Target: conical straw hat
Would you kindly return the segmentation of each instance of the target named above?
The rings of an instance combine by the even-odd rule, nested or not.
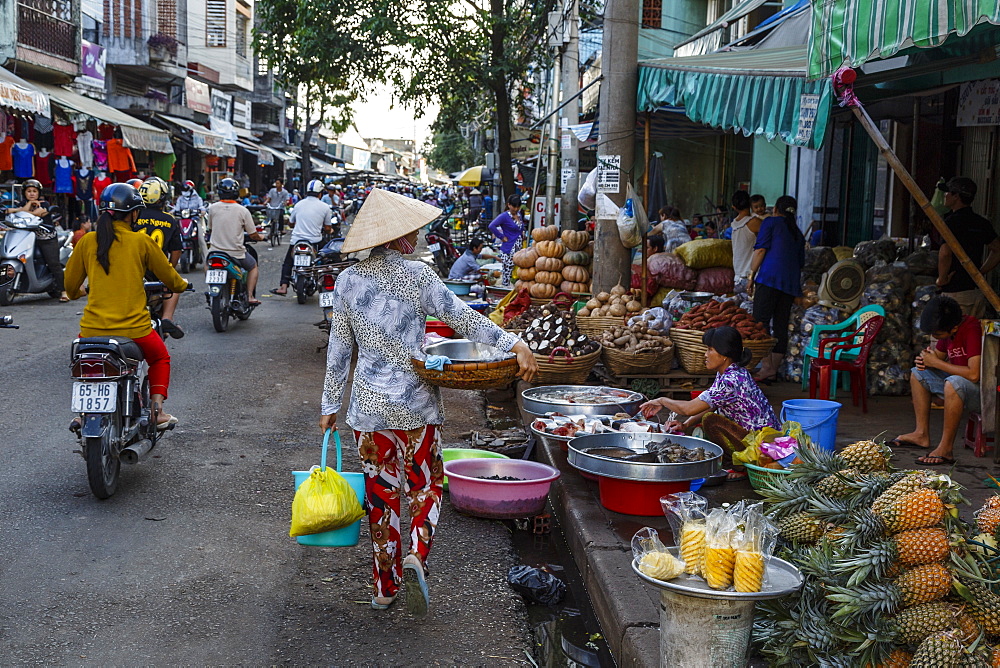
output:
[[[351,226],[343,245],[342,252],[350,253],[383,245],[417,230],[439,217],[442,212],[439,208],[412,198],[406,197],[383,189],[375,188],[370,192]]]

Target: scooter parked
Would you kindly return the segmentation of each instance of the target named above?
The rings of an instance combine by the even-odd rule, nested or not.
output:
[[[342,254],[343,238],[334,238],[319,251],[316,263],[316,281],[320,307],[323,313],[323,320],[315,324],[325,332],[329,332],[333,301],[333,292],[336,281],[341,272],[359,262],[354,256]]]
[[[7,215],[2,225],[6,231],[0,249],[0,306],[9,306],[18,294],[35,294],[46,293],[55,298],[59,297],[60,291],[55,288],[54,277],[45,262],[36,242],[35,231],[42,227],[41,218],[25,212],[18,212]],[[69,233],[59,233],[58,237],[64,246]],[[60,256],[64,266],[68,255],[61,252]]]

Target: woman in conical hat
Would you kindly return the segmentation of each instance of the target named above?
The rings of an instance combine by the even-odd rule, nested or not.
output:
[[[322,429],[336,428],[336,416],[341,407],[355,346],[358,351],[347,418],[357,441],[366,478],[366,492],[373,551],[374,609],[385,609],[392,604],[403,580],[407,585],[407,608],[418,617],[426,614],[428,606],[425,563],[433,540],[441,502],[443,474],[439,430],[444,418],[439,389],[422,381],[413,371],[411,358],[422,355],[426,316],[432,315],[445,322],[464,338],[516,353],[521,378],[531,381],[538,369],[528,345],[472,309],[450,292],[428,265],[403,258],[415,250],[419,230],[440,215],[441,210],[418,200],[377,188],[368,195],[343,244],[345,254],[370,249],[370,256],[339,274],[335,288],[320,425]],[[401,486],[405,490],[411,517],[409,554],[402,558],[399,522]]]

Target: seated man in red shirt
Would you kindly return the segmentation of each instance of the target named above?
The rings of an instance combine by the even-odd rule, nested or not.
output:
[[[918,464],[926,466],[949,465],[954,464],[953,447],[963,412],[980,410],[980,363],[982,351],[982,332],[979,320],[963,314],[958,302],[948,296],[939,296],[929,301],[921,315],[920,329],[938,339],[935,347],[924,350],[916,359],[916,365],[911,371],[910,383],[917,428],[913,432],[899,436],[887,445],[891,447],[914,447],[931,451],[916,460]],[[931,450],[929,420],[932,400],[935,404],[944,406],[944,425],[941,439],[937,447]]]

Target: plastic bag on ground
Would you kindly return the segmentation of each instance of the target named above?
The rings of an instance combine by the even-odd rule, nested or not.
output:
[[[892,263],[896,258],[896,243],[890,239],[881,239],[873,241],[865,241],[858,244],[855,248],[854,256],[866,269],[876,266]]]
[[[522,565],[513,567],[508,571],[507,582],[518,593],[533,602],[552,606],[562,601],[565,595],[566,585],[563,581],[554,575],[539,568]]]
[[[348,482],[332,468],[321,469],[313,466],[310,476],[297,488],[292,505],[292,519],[289,535],[294,537],[332,531],[346,527],[361,519],[365,514],[355,492]]]
[[[802,276],[803,280],[809,280],[819,283],[823,275],[836,263],[837,258],[832,248],[827,247],[808,248],[805,252],[805,262],[802,271]]]

